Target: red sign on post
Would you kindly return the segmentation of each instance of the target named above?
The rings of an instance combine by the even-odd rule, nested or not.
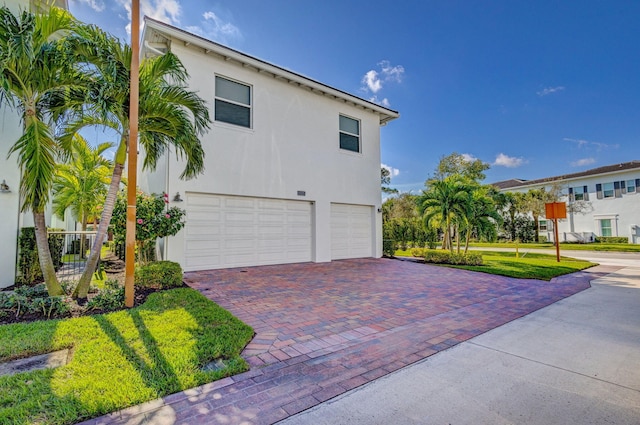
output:
[[[551,203],[545,203],[546,215],[546,219],[563,219],[567,218],[566,203],[562,202],[555,202]]]

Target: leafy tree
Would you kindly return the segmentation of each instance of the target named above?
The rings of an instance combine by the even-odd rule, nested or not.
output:
[[[443,180],[453,176],[479,182],[485,179],[484,171],[489,169],[490,165],[478,159],[470,159],[467,157],[455,152],[447,156],[441,158],[435,172],[434,180]]]
[[[154,169],[161,157],[172,148],[178,156],[185,158],[185,168],[180,178],[193,178],[204,171],[204,153],[199,138],[210,126],[209,112],[205,101],[194,92],[188,90],[186,84],[189,75],[177,56],[169,52],[161,56],[145,59],[140,63],[139,92],[139,142],[145,152],[143,169]],[[110,222],[127,156],[127,148],[129,141],[129,85],[131,58],[131,49],[116,38],[93,26],[84,27],[78,37],[69,39],[78,58],[79,66],[93,70],[93,103],[87,107],[80,105],[71,118],[73,123],[66,127],[62,140],[69,140],[79,129],[89,126],[104,126],[116,131],[120,136],[115,157],[113,175],[101,217],[96,238],[79,283],[73,295],[78,298],[86,298],[92,274],[99,258],[101,246]]]
[[[540,189],[531,189],[524,195],[523,202],[524,208],[531,213],[534,223],[536,229],[534,238],[535,242],[539,242],[539,237],[537,229],[539,228],[539,217],[545,215],[545,204],[558,201],[560,197],[560,187],[557,185],[553,185],[548,192],[544,187]]]
[[[512,242],[518,239],[522,240],[523,239],[518,237],[518,230],[517,223],[522,223],[522,221],[516,219],[527,212],[524,201],[525,194],[520,192],[499,192],[495,191],[492,197],[497,208],[502,217],[503,226],[502,227],[504,231]]]
[[[36,233],[38,256],[48,293],[53,296],[64,294],[56,276],[47,239],[47,232],[44,211],[49,200],[54,179],[57,157],[61,152],[61,146],[54,137],[49,121],[60,116],[67,93],[72,92],[81,100],[84,92],[80,84],[81,80],[71,68],[65,45],[65,37],[77,31],[79,23],[66,11],[54,7],[39,15],[24,10],[19,16],[14,16],[8,7],[0,7],[0,103],[18,111],[23,125],[23,133],[9,150],[9,155],[16,154],[22,174],[20,183],[21,211],[32,210]]]
[[[93,148],[88,143],[82,136],[76,134],[73,139],[71,147],[72,153],[68,162],[58,166],[53,188],[54,195],[53,200],[53,212],[63,219],[67,209],[71,208],[75,220],[81,223],[81,230],[86,231],[89,218],[93,216],[98,209],[104,202],[111,176],[112,162],[101,156],[105,151],[112,147],[112,143],[103,143]],[[83,257],[85,253],[84,244],[85,240],[84,236],[80,240],[80,252]]]
[[[391,175],[390,170],[384,167],[381,167],[381,182],[382,188],[381,188],[383,193],[392,194],[398,193],[398,191],[399,190],[388,187],[388,186],[391,182]]]

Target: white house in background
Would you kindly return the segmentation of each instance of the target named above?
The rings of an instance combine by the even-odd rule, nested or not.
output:
[[[558,224],[559,241],[592,242],[596,236],[628,237],[630,243],[640,243],[640,160],[605,166],[576,173],[527,181],[515,179],[493,183],[504,192],[526,192],[531,189],[545,188],[549,190],[553,184],[558,184],[562,187],[563,201],[568,204],[567,220],[560,220]],[[539,233],[553,241],[554,232],[551,220],[541,219]],[[572,213],[572,205],[582,204],[583,213]]]
[[[210,104],[213,125],[202,141],[206,156],[204,174],[191,181],[179,180],[183,163],[167,156],[154,173],[140,173],[139,184],[143,190],[156,193],[167,192],[172,203],[187,211],[185,228],[162,247],[164,258],[181,263],[186,271],[301,262],[326,262],[336,259],[382,256],[380,168],[380,127],[400,115],[396,112],[282,68],[152,19],[145,18],[142,53],[149,57],[170,50],[180,58],[190,75],[189,86]],[[177,196],[184,202],[174,204]]]
[[[11,147],[18,139],[22,133],[22,126],[18,114],[10,109],[0,105],[0,182],[8,186],[8,190],[0,190],[0,241],[2,241],[2,247],[0,251],[0,289],[13,285],[15,280],[17,253],[17,241],[20,227],[33,226],[32,213],[20,214],[20,206],[19,187],[21,174],[17,162],[16,154],[7,159],[8,152]],[[41,1],[30,0],[0,0],[0,5],[6,6],[16,14],[23,10],[30,8],[33,10]],[[47,214],[47,224],[51,227],[63,227],[64,224]],[[68,9],[67,0],[57,0],[54,5]],[[47,0],[41,2],[49,4]]]

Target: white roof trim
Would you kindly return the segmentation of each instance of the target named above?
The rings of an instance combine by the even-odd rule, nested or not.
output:
[[[287,81],[291,84],[334,99],[368,110],[379,115],[380,119],[380,125],[384,125],[388,122],[399,117],[398,112],[376,104],[293,72],[253,57],[180,29],[145,16],[144,21],[145,27],[143,33],[143,40],[150,34],[149,30],[155,31],[171,39],[179,39],[187,46],[191,45],[202,48],[204,54],[217,54],[227,61],[234,61],[247,68],[252,68],[261,73],[273,75],[274,78]],[[145,49],[144,41],[141,49]]]

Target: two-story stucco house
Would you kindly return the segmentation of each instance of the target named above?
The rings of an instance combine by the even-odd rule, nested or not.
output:
[[[18,112],[4,106],[0,106],[0,183],[4,183],[0,190],[0,241],[2,241],[2,247],[0,251],[0,289],[14,284],[16,268],[18,234],[21,227],[34,225],[31,213],[20,213],[20,202],[19,189],[21,174],[17,161],[16,154],[7,157],[9,150],[22,134],[22,126]],[[50,1],[40,0],[0,0],[0,5],[7,6],[15,15],[24,10],[35,10],[51,3]],[[49,212],[47,219],[47,224],[53,227],[63,227],[65,223],[52,217]],[[68,9],[67,0],[57,0],[53,4],[58,7]]]
[[[566,202],[568,207],[568,215],[566,220],[560,220],[558,224],[559,241],[592,242],[596,236],[628,237],[629,243],[640,243],[640,160],[623,163],[605,166],[576,173],[527,181],[515,179],[500,182],[493,184],[506,192],[526,192],[531,189],[550,188],[555,184],[561,186],[563,195],[561,201]],[[554,233],[551,221],[542,219],[540,223],[539,233],[552,241]]]
[[[202,140],[207,170],[195,180],[182,181],[178,177],[184,165],[168,154],[154,173],[140,173],[139,186],[146,191],[169,194],[170,202],[187,211],[185,229],[161,245],[162,257],[181,263],[186,271],[220,268],[301,262],[325,262],[337,259],[382,256],[380,169],[380,127],[399,116],[397,112],[357,97],[280,67],[155,20],[146,18],[142,46],[143,55],[149,57],[170,50],[180,58],[190,75],[189,85],[210,105],[213,124]]]

